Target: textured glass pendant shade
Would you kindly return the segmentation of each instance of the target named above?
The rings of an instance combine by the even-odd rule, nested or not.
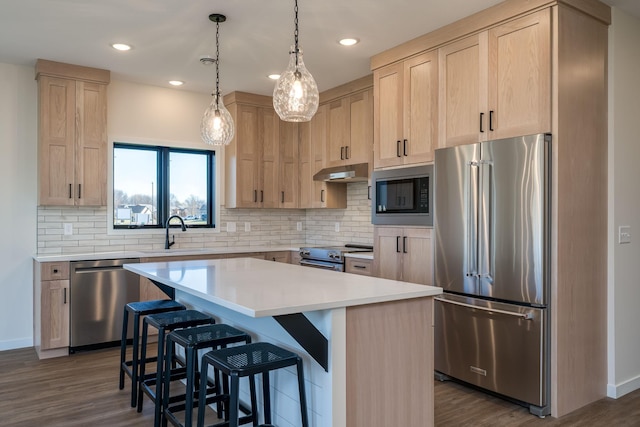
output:
[[[288,66],[276,83],[273,94],[273,102],[274,108],[278,115],[283,121],[294,122],[309,122],[317,110],[319,102],[319,95],[317,85],[313,77],[306,68],[303,61],[302,49],[299,49],[297,56],[294,47],[292,47]]]
[[[214,95],[212,102],[205,111],[201,124],[201,136],[204,142],[211,145],[228,145],[234,137],[234,122],[229,112],[224,105],[221,94],[217,97]],[[218,98],[218,103],[215,102]]]

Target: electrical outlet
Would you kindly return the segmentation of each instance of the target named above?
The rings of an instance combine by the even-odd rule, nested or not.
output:
[[[302,222],[298,221],[296,227],[297,231],[302,231]]]
[[[227,232],[236,232],[236,223],[234,222],[228,222],[227,225]]]
[[[618,235],[619,240],[619,244],[624,244],[631,243],[631,227],[629,226],[620,226],[619,229],[619,237]]]
[[[341,223],[337,222],[335,224],[335,232],[339,232],[340,230],[340,224]]]
[[[251,223],[249,222],[245,222],[245,232],[250,232],[251,230]]]
[[[71,223],[64,223],[63,225],[64,231],[64,235],[72,235],[73,233],[73,228]]]

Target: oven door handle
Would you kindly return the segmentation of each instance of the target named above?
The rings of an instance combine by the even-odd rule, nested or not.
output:
[[[312,261],[308,261],[303,259],[301,260],[300,261],[300,265],[303,266],[322,269],[336,271],[340,271],[333,266],[319,264]]]

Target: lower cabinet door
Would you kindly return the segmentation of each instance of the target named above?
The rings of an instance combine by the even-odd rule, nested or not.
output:
[[[435,298],[435,370],[443,374],[523,402],[537,406],[545,406],[547,402],[547,377],[545,363],[546,346],[544,333],[547,313],[545,309],[525,307],[448,294],[444,294]]]

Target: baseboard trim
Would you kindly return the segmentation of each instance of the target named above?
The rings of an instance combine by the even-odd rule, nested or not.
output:
[[[636,377],[616,385],[610,384],[607,385],[607,397],[616,399],[621,397],[640,388],[640,376],[636,376]]]

